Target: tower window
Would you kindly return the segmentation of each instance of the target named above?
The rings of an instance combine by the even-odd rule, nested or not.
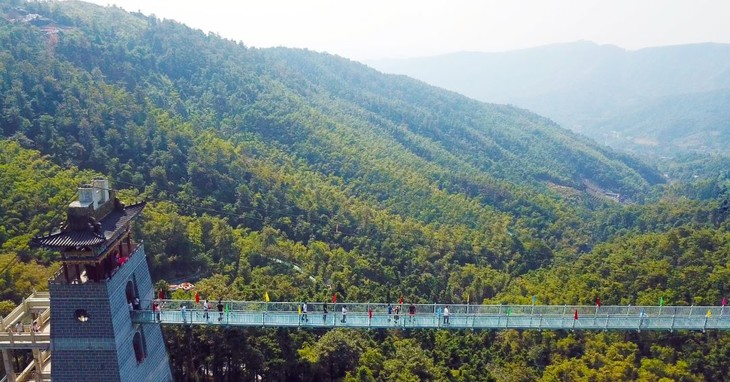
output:
[[[85,322],[89,320],[89,316],[86,310],[84,309],[77,309],[75,312],[75,317],[81,322]]]
[[[133,338],[133,346],[137,363],[142,363],[147,356],[147,352],[146,345],[143,333],[140,328],[140,330],[136,331]]]
[[[138,298],[137,286],[136,285],[136,280],[132,279],[129,279],[126,285],[125,292],[127,300],[127,302],[134,302],[135,298]]]

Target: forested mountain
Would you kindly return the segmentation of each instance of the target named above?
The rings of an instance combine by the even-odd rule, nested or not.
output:
[[[367,63],[384,72],[406,74],[443,88],[453,90],[482,101],[514,104],[547,116],[564,126],[619,148],[665,153],[676,151],[710,151],[726,153],[730,135],[725,105],[730,87],[730,44],[700,44],[660,47],[629,51],[613,46],[582,42],[575,42],[500,53],[456,53],[447,55],[399,60],[381,60]]]
[[[358,63],[328,55],[293,49],[254,49],[168,21],[72,1],[1,4],[0,29],[0,241],[4,310],[34,288],[44,288],[44,272],[54,272],[54,254],[27,248],[29,237],[59,224],[76,184],[96,176],[108,176],[126,201],[145,198],[150,202],[135,234],[144,240],[154,278],[160,280],[202,276],[195,289],[212,298],[260,300],[266,291],[273,300],[326,300],[334,291],[345,301],[390,301],[401,295],[414,302],[519,302],[539,292],[541,300],[556,303],[591,302],[599,292],[607,303],[638,303],[662,294],[679,305],[711,300],[728,292],[721,278],[728,268],[727,179],[714,173],[697,184],[664,185],[656,170],[639,160],[599,146],[535,114],[512,107],[485,104],[400,76],[384,75]],[[251,380],[261,376],[269,380],[555,380],[606,374],[606,380],[663,377],[696,380],[726,377],[727,335],[661,337],[650,334],[487,333],[378,331],[374,332],[194,329],[189,333],[172,327],[165,330],[175,376],[200,380]],[[715,270],[708,282],[681,284],[684,263],[690,256]],[[621,274],[622,264],[639,247],[654,267]],[[620,193],[631,205],[618,204],[605,196],[608,191]],[[695,352],[712,353],[716,363],[702,363]],[[596,353],[608,349],[611,357],[594,362]],[[614,277],[596,277],[592,272],[601,267]],[[678,243],[674,252],[664,252],[663,242]],[[659,277],[650,272],[671,263]],[[616,260],[607,265],[600,261],[609,254]],[[298,271],[274,259],[299,265]],[[172,297],[191,298],[181,290]],[[618,287],[652,289],[652,293]],[[558,286],[571,285],[570,294]]]

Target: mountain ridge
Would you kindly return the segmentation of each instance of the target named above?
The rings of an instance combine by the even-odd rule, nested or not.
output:
[[[497,53],[461,53],[404,60],[384,60],[367,62],[372,66],[386,72],[405,74],[486,102],[509,103],[543,114],[569,128],[586,134],[601,142],[610,143],[617,147],[641,148],[642,144],[631,140],[607,140],[613,133],[602,129],[603,125],[621,125],[628,111],[646,104],[657,103],[662,97],[680,97],[691,99],[691,95],[730,89],[730,44],[706,43],[649,48],[631,51],[608,45],[600,45],[583,41]],[[640,124],[619,127],[618,132],[627,135],[630,131],[640,139],[669,138],[661,141],[664,152],[678,148],[724,152],[725,142],[730,141],[730,130],[721,126],[722,140],[703,140],[702,145],[685,147],[675,145],[672,141],[683,139],[684,133],[673,132],[661,118],[662,112],[671,111],[670,106],[653,115],[646,116],[642,124],[655,125],[662,133],[643,132]],[[692,133],[700,133],[706,130],[701,116],[696,113],[689,118],[688,126],[699,129]]]

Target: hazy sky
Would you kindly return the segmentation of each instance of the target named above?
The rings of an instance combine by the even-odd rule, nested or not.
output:
[[[730,43],[730,0],[720,0],[440,0],[242,0],[91,0],[100,5],[115,4],[125,9],[179,21],[195,28],[217,33],[224,37],[243,42],[247,46],[263,47],[282,46],[324,51],[357,60],[433,55],[458,51],[497,51],[523,48],[553,43],[580,40],[588,40],[603,44],[612,44],[632,50],[644,47],[708,41]]]

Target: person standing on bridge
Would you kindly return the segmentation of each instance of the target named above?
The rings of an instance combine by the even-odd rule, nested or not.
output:
[[[301,320],[305,322],[308,322],[307,309],[307,305],[306,300],[302,305],[302,313]]]
[[[186,308],[185,304],[182,304],[181,307],[181,312],[183,323],[186,323]]]
[[[391,318],[393,310],[392,306],[389,302],[387,306],[388,323],[392,322],[391,321]]]
[[[158,301],[154,301],[152,307],[153,313],[157,322],[159,322],[161,321],[160,312],[160,304]]]
[[[443,312],[444,318],[444,325],[449,325],[449,310],[447,305],[445,308],[444,306],[444,314]]]
[[[207,298],[203,303],[203,316],[206,321],[210,320],[209,319],[209,304]]]
[[[327,325],[327,316],[328,312],[327,303],[325,302],[323,306],[323,324]]]
[[[343,305],[341,310],[342,316],[341,323],[346,323],[347,308],[346,305]]]
[[[368,310],[369,324],[369,326],[372,321],[373,314],[373,310],[371,306],[368,306]]]
[[[221,322],[223,319],[223,312],[224,306],[222,302],[222,299],[219,299],[219,301],[217,305],[217,309],[219,313],[218,321]]]
[[[195,301],[196,305],[200,303],[200,296],[198,292],[196,290],[195,295]]]
[[[414,304],[412,302],[409,307],[409,321],[412,325],[413,324],[415,316],[416,310],[416,308]]]
[[[441,306],[438,306],[436,310],[436,323],[438,326],[441,320],[442,309]]]

